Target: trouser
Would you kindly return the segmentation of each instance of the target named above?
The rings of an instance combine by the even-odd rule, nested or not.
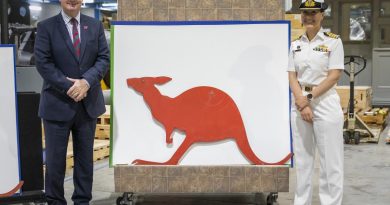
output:
[[[70,121],[63,122],[47,120],[43,120],[45,133],[46,151],[46,162],[45,189],[47,200],[49,205],[66,205],[67,203],[64,197],[64,182],[68,141],[70,132],[72,133],[74,160],[74,172],[73,176],[74,188],[72,199],[75,205],[87,205],[92,198],[93,166],[93,148],[94,136],[96,125],[96,119],[91,119],[88,115],[83,105],[79,102],[78,110],[74,118]]]
[[[293,100],[291,112],[291,122],[293,134],[293,141],[297,183],[295,194],[294,205],[310,205],[312,197],[312,178],[316,149],[317,148],[319,154],[320,164],[319,196],[321,205],[341,205],[343,193],[343,176],[344,172],[343,166],[344,162],[343,127],[344,116],[340,104],[340,100],[338,95],[334,89],[331,89],[311,102],[311,106],[314,116],[313,123],[306,122],[301,117],[300,113],[296,108]]]

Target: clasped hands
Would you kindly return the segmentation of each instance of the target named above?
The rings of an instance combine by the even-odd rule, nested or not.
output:
[[[71,88],[67,91],[67,95],[71,98],[76,102],[78,102],[85,98],[87,95],[87,91],[89,90],[89,86],[86,80],[84,79],[75,79],[67,77],[68,81],[69,79],[73,84]]]
[[[313,119],[313,114],[312,110],[310,106],[310,102],[308,100],[306,96],[300,96],[295,98],[295,103],[296,107],[300,112],[302,119],[306,121],[311,123]]]

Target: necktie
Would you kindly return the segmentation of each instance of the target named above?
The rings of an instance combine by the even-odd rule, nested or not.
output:
[[[72,26],[73,40],[73,46],[75,50],[76,56],[79,57],[80,57],[80,41],[78,29],[77,20],[74,18],[72,18],[71,21]]]

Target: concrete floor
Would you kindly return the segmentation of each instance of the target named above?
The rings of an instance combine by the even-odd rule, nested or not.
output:
[[[383,132],[378,144],[345,145],[345,184],[343,205],[361,205],[365,204],[372,205],[390,205],[390,145],[385,144],[385,137],[390,135],[390,125]],[[199,196],[194,197],[184,196],[179,197],[171,196],[167,197],[140,195],[138,204],[170,204],[174,205],[189,204],[194,204],[198,205],[205,204],[209,205],[236,204],[259,204],[264,196],[257,194],[240,194],[242,195],[220,196]],[[108,168],[108,160],[97,163],[95,167],[92,204],[99,205],[112,205],[116,204],[116,199],[122,193],[114,193],[114,178],[113,169]],[[286,193],[279,193],[278,203],[281,205],[289,205],[293,204],[295,185],[295,169],[290,169],[290,192]],[[313,180],[314,184],[313,205],[319,205],[318,190],[318,178],[319,164],[317,163],[315,167],[315,174]],[[73,182],[70,174],[66,179],[65,186],[66,197],[70,205],[72,204],[70,199],[73,189]]]

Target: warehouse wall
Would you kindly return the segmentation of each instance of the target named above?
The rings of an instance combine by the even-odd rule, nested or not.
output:
[[[181,21],[204,20],[279,20],[284,18],[284,14],[285,0],[118,0],[118,20],[135,21]]]
[[[53,3],[47,4],[49,3],[33,3],[30,5],[36,6],[40,6],[42,9],[39,11],[37,11],[31,10],[31,23],[34,25],[38,22],[46,19],[53,16],[57,15],[61,11],[61,7],[60,4]],[[94,17],[95,13],[94,8],[82,8],[81,12],[86,15],[92,17]]]

